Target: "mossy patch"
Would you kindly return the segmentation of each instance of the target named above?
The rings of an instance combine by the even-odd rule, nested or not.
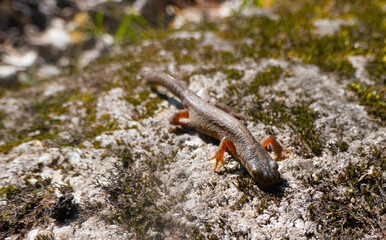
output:
[[[325,143],[321,136],[321,132],[315,128],[315,121],[319,116],[318,112],[313,111],[309,109],[307,104],[301,104],[303,105],[292,107],[291,112],[292,117],[290,121],[292,128],[302,140],[310,150],[306,152],[311,152],[317,156],[321,155],[324,148]]]
[[[2,111],[0,111],[0,129],[4,128],[4,126],[2,122],[2,121],[5,117],[5,113]]]
[[[238,176],[235,185],[238,190],[242,192],[242,196],[236,201],[237,202],[229,207],[233,210],[242,210],[242,207],[253,199],[259,199],[259,200],[256,206],[254,206],[256,210],[256,214],[262,214],[270,206],[274,204],[277,208],[280,204],[280,200],[283,195],[282,192],[278,191],[267,192],[263,191],[257,186],[255,181],[247,173],[242,175]]]
[[[39,114],[47,116],[50,112],[56,115],[60,115],[66,112],[66,109],[62,107],[63,104],[67,102],[72,98],[74,98],[75,94],[79,93],[79,89],[70,89],[62,91],[61,91],[55,94],[56,95],[51,95],[42,99],[42,100],[35,103],[31,105],[31,111],[36,112]]]
[[[373,148],[370,153],[365,155],[366,162],[356,165],[349,163],[342,173],[327,171],[323,171],[315,176],[310,176],[303,181],[306,186],[311,186],[323,194],[321,198],[312,201],[308,208],[310,220],[316,222],[316,232],[319,237],[327,237],[332,239],[353,238],[362,238],[368,233],[374,233],[381,237],[382,235],[382,215],[384,215],[385,209],[384,202],[385,204],[385,183],[382,175],[386,165],[385,159],[380,150]]]
[[[61,223],[73,217],[77,214],[78,209],[79,205],[74,202],[74,197],[72,194],[68,194],[60,197],[57,202],[53,203],[50,207],[49,213],[51,218],[52,218]]]
[[[321,65],[321,69],[330,72],[334,72],[340,76],[346,77],[348,78],[353,77],[355,73],[355,69],[352,65],[348,60],[344,59],[345,60],[331,60],[325,61],[323,65]]]
[[[244,212],[244,206],[248,204],[248,212],[251,207],[255,215],[267,214],[272,215],[276,213],[272,212],[272,207],[279,207],[285,192],[280,187],[276,188],[263,189],[256,185],[255,181],[250,176],[248,173],[243,173],[237,177],[233,183],[241,195],[236,201],[230,204],[229,199],[225,199],[225,206],[228,207],[237,214],[238,211]],[[232,226],[232,222],[224,215],[220,214],[215,219],[203,220],[204,229],[193,229],[191,236],[194,239],[222,239],[226,236],[232,239],[247,239],[251,238],[251,233],[246,230],[235,230]],[[217,188],[219,187],[214,181],[209,185],[213,188]],[[213,204],[209,203],[209,208],[215,208]],[[195,218],[190,215],[188,219]],[[286,184],[281,182],[281,187]]]
[[[55,238],[53,234],[38,234],[35,238],[34,240],[55,240]]]
[[[155,205],[156,199],[160,196],[156,188],[160,183],[158,179],[153,175],[149,176],[144,175],[141,173],[130,170],[130,172],[122,175],[123,179],[115,179],[115,184],[106,188],[109,197],[116,209],[110,217],[106,217],[108,222],[123,225],[130,230],[134,230],[138,238],[139,237],[143,237],[150,228],[156,228],[163,226],[163,221],[161,215],[163,211]]]
[[[269,86],[271,85],[278,80],[283,72],[282,68],[278,66],[273,66],[275,67],[270,67],[263,72],[257,74],[254,79],[249,86],[248,93],[256,94],[257,96],[258,92],[258,89],[262,86]]]
[[[220,67],[225,64],[233,64],[241,60],[241,58],[234,52],[222,50],[215,50],[213,46],[211,45],[205,45],[207,46],[203,46],[200,52],[200,57],[204,62],[209,63],[214,63],[215,65]]]
[[[244,72],[243,71],[231,68],[229,69],[224,69],[225,74],[226,74],[228,79],[233,79],[237,80],[243,77],[244,76]]]
[[[180,64],[190,63],[194,63],[197,62],[197,58],[195,56],[196,50],[198,46],[198,41],[193,37],[189,37],[191,38],[168,38],[163,41],[163,45],[165,49],[173,53],[174,57],[174,60]]]
[[[372,69],[376,69],[374,77],[382,75],[380,63],[384,65],[383,53],[385,26],[376,20],[385,18],[385,12],[381,10],[381,6],[374,1],[354,1],[349,4],[334,3],[327,1],[297,1],[296,12],[284,1],[277,4],[275,13],[279,16],[278,20],[265,16],[257,16],[247,17],[238,15],[230,17],[222,27],[212,28],[219,37],[236,41],[234,56],[238,56],[235,60],[245,57],[264,58],[299,58],[305,63],[315,64],[325,71],[335,73],[339,76],[346,78],[354,77],[355,72],[353,67],[347,59],[351,55],[376,55],[374,65],[368,65]],[[353,17],[358,19],[357,25],[350,25],[342,26],[335,34],[322,36],[313,33],[314,29],[312,23],[314,19],[331,17],[333,11],[335,19]],[[203,59],[213,59],[212,48],[205,47]],[[247,43],[239,43],[245,38],[254,40]],[[338,7],[342,5],[343,10]]]
[[[271,66],[263,71],[256,74],[254,78],[248,86],[245,82],[238,81],[234,83],[229,82],[227,87],[226,92],[228,96],[235,96],[239,99],[246,96],[251,94],[255,96],[255,101],[259,101],[260,97],[258,92],[260,87],[265,86],[270,86],[276,83],[284,74],[284,70],[279,66]]]
[[[262,99],[259,95],[259,89],[263,86],[270,86],[276,82],[285,74],[290,74],[278,66],[268,67],[265,71],[257,73],[257,74],[249,86],[242,83],[238,83],[229,85],[227,90],[229,95],[238,95],[240,97],[251,94],[255,95],[255,99],[246,111],[252,118],[252,120],[261,122],[267,125],[274,125],[278,127],[289,126],[296,134],[300,140],[298,143],[300,146],[303,154],[307,157],[320,156],[325,146],[325,141],[320,131],[315,126],[315,121],[320,118],[320,114],[308,108],[311,102],[302,102],[292,107],[287,107],[283,102],[274,100]],[[268,134],[272,134],[270,131]]]
[[[0,190],[0,194],[5,194],[8,199],[10,199],[15,195],[21,192],[22,191],[18,188],[12,185],[8,185],[10,186],[1,187]]]
[[[382,54],[380,54],[380,56],[368,62],[368,63],[366,66],[367,71],[370,76],[370,78],[379,84],[382,85],[386,84],[386,49],[384,49]],[[383,56],[382,58],[380,57]]]
[[[139,105],[140,104],[146,100],[151,92],[150,90],[144,90],[139,92],[134,96],[126,96],[125,98],[127,102],[135,106]]]
[[[5,186],[0,188],[0,196],[8,203],[4,205],[0,205],[0,239],[16,234],[23,238],[27,232],[34,227],[39,226],[43,226],[50,223],[50,210],[52,205],[56,200],[54,190],[56,187],[51,184],[51,179],[47,178],[43,178],[36,174],[26,176],[24,185],[13,185]],[[33,183],[29,182],[32,178],[34,179]],[[72,188],[67,188],[65,189],[69,190]]]
[[[124,70],[129,73],[133,73],[135,74],[139,73],[139,72],[141,69],[143,62],[139,61],[133,61],[135,62],[131,62],[128,66],[124,67]]]
[[[117,62],[125,62],[130,61],[135,58],[134,57],[133,53],[129,52],[122,54],[111,56],[104,56],[95,61],[95,65],[88,65],[85,69],[85,70],[89,70],[91,68],[96,65],[100,67],[104,65],[106,65]]]
[[[349,144],[345,141],[340,140],[338,141],[330,142],[328,145],[329,150],[331,151],[333,155],[337,154],[337,152],[346,152],[348,150],[349,146]]]
[[[88,139],[93,138],[99,135],[103,132],[113,131],[122,129],[116,124],[117,123],[113,120],[112,120],[110,115],[108,114],[103,114],[105,115],[101,115],[99,119],[92,124],[92,128],[91,128],[85,125],[90,123],[91,122],[85,121],[85,122],[84,128],[85,126],[84,133],[84,139]],[[88,120],[91,121],[93,120]]]
[[[320,131],[315,126],[315,121],[320,118],[320,114],[308,108],[309,104],[303,103],[289,108],[279,101],[270,101],[269,104],[263,107],[262,102],[257,102],[257,105],[249,109],[248,114],[256,121],[260,121],[267,125],[274,125],[280,127],[287,124],[296,134],[300,141],[300,146],[305,157],[311,157],[314,155],[320,156],[325,146],[325,141]]]
[[[374,116],[379,118],[383,121],[386,121],[386,87],[382,87],[381,89],[377,90],[377,89],[367,85],[358,83],[357,82],[353,82],[353,83],[349,85],[350,90],[351,90],[356,93],[357,96],[360,104],[365,106],[368,113]]]
[[[91,104],[95,99],[95,95],[90,93],[82,93],[77,87],[59,92],[55,95],[45,97],[34,102],[30,105],[26,106],[26,110],[30,115],[29,121],[31,125],[27,128],[24,128],[8,130],[4,133],[5,137],[5,144],[0,146],[0,152],[9,152],[13,147],[32,140],[38,140],[42,141],[47,140],[53,140],[56,144],[65,146],[66,145],[73,145],[77,143],[67,141],[59,137],[59,133],[62,131],[69,131],[73,129],[65,129],[66,124],[52,116],[68,115],[68,106],[76,101],[81,101],[87,106]],[[69,141],[75,140],[73,139]]]
[[[134,117],[135,121],[136,120],[147,118],[153,115],[158,108],[158,104],[162,101],[161,98],[157,97],[149,99],[149,94],[153,91],[149,90],[142,90],[144,91],[139,91],[136,95],[132,96],[128,96],[125,98],[127,102],[135,106],[135,111],[136,115]]]
[[[114,207],[113,211],[104,218],[109,224],[119,224],[131,232],[134,232],[137,238],[144,239],[149,237],[149,232],[157,232],[162,236],[165,231],[169,231],[176,228],[174,221],[165,217],[165,214],[174,203],[175,205],[179,198],[168,199],[168,204],[161,205],[156,204],[165,193],[161,180],[155,175],[154,170],[161,169],[167,164],[172,161],[176,154],[175,152],[166,155],[162,153],[158,156],[154,156],[149,158],[141,170],[133,166],[136,161],[131,154],[129,148],[123,150],[117,149],[113,150],[121,160],[121,164],[117,164],[117,171],[111,179],[111,183],[102,187],[106,192],[110,201]],[[185,235],[184,230],[180,234]]]

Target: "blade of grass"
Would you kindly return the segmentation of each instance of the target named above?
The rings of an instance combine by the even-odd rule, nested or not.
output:
[[[96,12],[95,21],[95,33],[97,34],[101,34],[103,29],[103,27],[104,13],[102,12]]]

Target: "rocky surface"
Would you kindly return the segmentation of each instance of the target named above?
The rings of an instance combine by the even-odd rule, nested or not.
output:
[[[178,31],[149,34],[148,38],[122,48],[120,54],[107,57],[91,64],[80,73],[62,76],[39,82],[35,85],[1,93],[0,104],[0,238],[13,239],[281,239],[359,238],[368,239],[383,239],[385,235],[385,150],[386,146],[385,105],[384,44],[385,26],[373,18],[385,16],[384,6],[378,1],[370,1],[358,10],[359,1],[335,3],[325,0],[313,5],[298,0],[290,8],[280,0],[270,9],[258,10],[248,9],[227,19],[184,27]],[[169,132],[168,118],[176,110],[182,107],[179,101],[163,88],[151,89],[142,82],[144,74],[156,71],[167,72],[188,83],[190,89],[209,102],[223,102],[245,116],[242,120],[259,142],[274,134],[282,145],[293,150],[279,165],[281,180],[277,187],[266,189],[256,185],[241,164],[229,154],[226,155],[226,165],[213,172],[214,162],[208,161],[218,148],[218,141],[190,129],[178,132]],[[326,29],[328,22],[333,22],[332,29]],[[273,155],[272,148],[266,149]]]

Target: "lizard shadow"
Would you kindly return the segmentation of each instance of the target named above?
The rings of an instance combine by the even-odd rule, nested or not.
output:
[[[277,184],[268,187],[257,183],[255,181],[255,185],[261,190],[266,193],[269,193],[276,196],[280,198],[283,197],[286,190],[289,186],[289,182],[287,180],[280,177],[277,183]],[[218,175],[235,175],[238,177],[244,178],[248,178],[253,181],[254,181],[247,171],[244,166],[240,163],[240,167],[233,169],[229,169],[225,167],[225,169],[217,172]],[[239,160],[232,156],[232,162],[233,160],[239,162],[241,162]]]
[[[183,104],[179,101],[172,97],[170,97],[163,93],[159,91],[155,88],[152,86],[151,88],[154,93],[158,95],[157,96],[164,100],[168,101],[169,103],[170,104],[174,106],[175,107],[180,110],[185,108],[184,107]]]
[[[268,187],[256,183],[256,186],[261,190],[267,193],[273,194],[277,197],[283,197],[286,189],[289,187],[288,181],[280,177],[278,182],[276,185]],[[219,147],[220,141],[214,138],[204,134],[197,131],[192,127],[188,126],[173,132],[177,135],[181,135],[187,133],[191,135],[197,134],[199,138],[200,138],[207,144],[212,144]],[[240,167],[235,169],[230,169],[224,168],[226,169],[219,171],[215,171],[219,175],[232,175],[243,176],[247,175],[247,177],[251,178],[248,173],[244,166],[240,162]],[[156,89],[152,88],[153,92],[155,92],[160,98],[165,100],[175,107],[180,110],[184,108],[183,104],[179,101],[172,97],[167,96],[167,95],[160,92]],[[233,160],[241,162],[233,156],[232,157]],[[231,154],[228,149],[226,151]]]

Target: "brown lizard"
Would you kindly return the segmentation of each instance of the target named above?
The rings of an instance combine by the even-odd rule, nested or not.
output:
[[[220,161],[225,166],[224,157],[224,153],[227,147],[235,158],[240,160],[254,180],[258,183],[265,186],[270,186],[274,185],[278,182],[280,175],[278,169],[278,164],[271,157],[264,148],[271,143],[278,159],[285,155],[281,152],[291,150],[284,150],[272,135],[260,144],[258,143],[247,128],[238,120],[232,116],[226,108],[218,108],[204,101],[188,88],[184,82],[178,81],[169,75],[162,73],[153,73],[146,76],[146,83],[164,86],[180,99],[186,109],[180,110],[173,114],[170,120],[171,124],[183,127],[189,125],[193,127],[200,132],[204,133],[221,141],[219,148],[215,155],[212,159],[216,159],[215,171]],[[183,118],[189,118],[189,124],[179,120]]]

